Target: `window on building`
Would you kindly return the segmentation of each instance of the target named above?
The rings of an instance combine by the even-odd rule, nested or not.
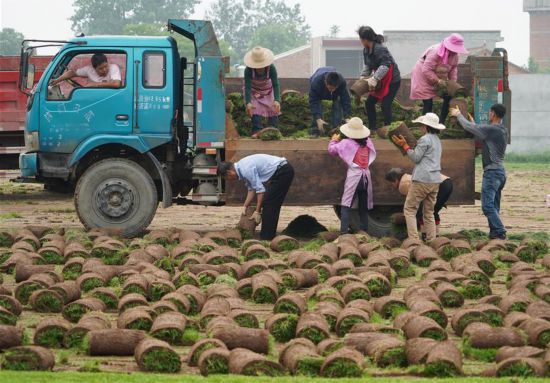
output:
[[[326,65],[335,67],[345,78],[358,78],[363,70],[363,54],[362,50],[326,50]]]

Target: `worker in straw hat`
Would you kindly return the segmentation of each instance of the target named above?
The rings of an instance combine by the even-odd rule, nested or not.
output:
[[[328,146],[329,155],[338,156],[345,162],[348,167],[344,190],[341,201],[341,234],[349,233],[349,220],[351,207],[356,198],[359,206],[360,226],[361,230],[367,231],[368,225],[368,210],[373,209],[373,202],[372,181],[369,167],[376,158],[376,152],[372,141],[368,138],[370,135],[370,131],[367,127],[363,125],[363,121],[357,117],[353,117],[345,124],[340,127],[340,133],[334,134]]]
[[[278,117],[281,113],[280,96],[280,88],[276,69],[273,63],[274,59],[274,55],[271,50],[257,46],[250,50],[244,57],[244,62],[246,66],[244,74],[245,85],[244,90],[247,114],[252,118],[252,137],[256,138],[258,133],[262,128],[262,117],[268,118],[268,126],[277,127],[278,123]]]
[[[464,45],[464,39],[459,33],[453,33],[441,42],[430,47],[424,52],[418,60],[411,74],[411,83],[410,100],[423,100],[423,114],[432,112],[433,106],[433,99],[437,94],[436,87],[448,80],[457,81],[459,54],[469,54]],[[440,117],[440,122],[445,122],[449,111],[450,96],[444,96]]]
[[[402,147],[412,161],[416,164],[413,170],[412,177],[412,183],[407,194],[404,209],[408,235],[409,238],[420,239],[417,228],[416,214],[420,204],[423,203],[423,219],[426,232],[426,238],[428,242],[432,241],[436,236],[436,228],[434,216],[434,209],[441,180],[440,165],[442,149],[440,140],[438,136],[439,132],[445,129],[445,126],[439,123],[439,119],[437,115],[433,113],[428,113],[412,121],[415,123],[420,123],[423,136],[419,139],[415,148],[411,149],[409,145],[403,136],[393,136],[392,139],[395,144]]]

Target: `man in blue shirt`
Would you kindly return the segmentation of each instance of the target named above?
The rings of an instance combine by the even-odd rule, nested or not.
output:
[[[332,101],[331,118],[331,127],[336,128],[340,126],[343,120],[351,117],[351,101],[346,82],[342,75],[333,67],[328,66],[317,69],[310,79],[309,102],[313,120],[311,130],[311,135],[318,136],[324,133],[325,125],[329,125],[322,119],[323,113],[323,109],[321,103],[322,100],[328,100]]]
[[[263,240],[270,240],[275,237],[281,208],[287,193],[292,183],[294,176],[294,169],[285,158],[264,154],[256,154],[245,157],[236,163],[228,162],[222,162],[219,167],[220,174],[227,179],[232,180],[238,179],[244,181],[247,187],[248,191],[243,208],[243,214],[246,214],[247,207],[251,205],[255,195],[257,196],[257,201],[256,210],[250,218],[256,221],[256,225],[262,222],[260,237]]]

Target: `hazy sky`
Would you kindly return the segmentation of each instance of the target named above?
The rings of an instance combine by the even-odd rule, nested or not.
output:
[[[456,1],[434,0],[386,0],[382,1],[366,0],[339,0],[335,1],[319,0],[284,0],[289,4],[301,3],[302,11],[312,29],[313,36],[327,35],[331,25],[335,24],[340,26],[340,37],[355,36],[355,31],[359,25],[371,25],[379,34],[386,30],[429,30],[433,29],[456,30],[500,30],[505,40],[498,45],[507,49],[511,61],[519,65],[526,65],[529,55],[529,15],[522,10],[523,0],[462,0]],[[0,0],[0,28],[11,27],[23,33],[26,38],[65,39],[72,37],[71,23],[67,20],[73,13],[72,6],[73,0]],[[194,18],[202,18],[212,0],[204,0],[196,8]]]

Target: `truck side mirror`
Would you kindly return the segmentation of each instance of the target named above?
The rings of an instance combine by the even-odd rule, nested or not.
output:
[[[28,65],[28,69],[26,81],[25,87],[26,85],[26,89],[32,89],[34,85],[35,71],[36,68],[34,64],[30,64]]]

